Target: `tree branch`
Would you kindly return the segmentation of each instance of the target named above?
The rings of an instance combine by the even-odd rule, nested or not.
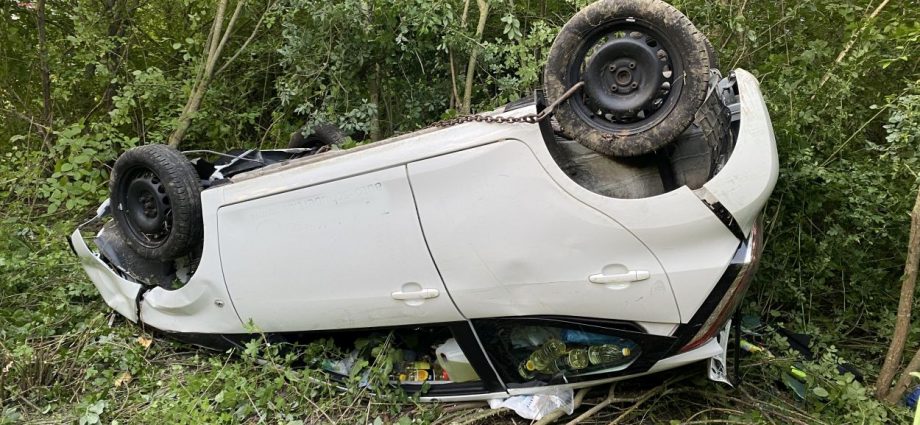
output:
[[[48,62],[48,56],[46,32],[45,0],[39,0],[36,8],[37,16],[37,27],[38,31],[40,72],[42,89],[42,112],[40,120],[43,125],[40,129],[45,147],[50,152],[52,148],[53,131],[51,130],[53,119],[51,91],[50,68]]]
[[[883,0],[869,16],[864,23],[852,36],[842,51],[838,55],[832,67],[829,68],[822,78],[817,89],[810,99],[814,99],[816,95],[829,79],[833,73],[833,69],[841,63],[849,52],[853,47],[858,39],[859,35],[867,28],[874,19],[889,2],[889,0]]]
[[[489,12],[489,4],[488,0],[476,0],[479,7],[479,19],[475,35],[475,42],[468,62],[463,101],[461,107],[461,114],[469,114],[471,109],[471,100],[473,85],[473,81],[478,55],[480,48],[479,42],[484,32]]]
[[[269,12],[274,6],[277,2],[272,2],[266,9],[257,22],[252,32],[245,42],[241,46],[222,66],[218,69],[217,74],[221,73],[242,53],[255,37],[263,21]]]
[[[223,28],[223,16],[226,10],[228,0],[220,0],[215,15],[215,19],[206,46],[207,54],[204,67],[199,69],[199,73],[188,100],[180,115],[176,129],[169,135],[168,144],[173,147],[178,147],[184,138],[193,117],[198,111],[211,80],[214,75],[214,69],[222,51],[234,27],[245,0],[239,0],[226,28]]]

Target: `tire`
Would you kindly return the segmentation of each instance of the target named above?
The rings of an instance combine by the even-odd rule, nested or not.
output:
[[[304,136],[301,131],[294,132],[290,140],[288,146],[289,149],[300,148],[319,148],[325,146],[341,144],[346,138],[345,134],[334,124],[324,123],[315,126],[311,134]]]
[[[118,158],[113,168],[109,185],[113,217],[127,244],[141,257],[163,261],[177,258],[189,253],[202,238],[203,230],[200,194],[201,190],[199,177],[191,164],[178,150],[165,145],[147,145],[128,150]]]
[[[601,0],[583,9],[567,22],[553,43],[544,72],[544,88],[548,103],[554,102],[579,81],[584,81],[586,85],[557,107],[556,116],[564,133],[594,151],[611,156],[631,157],[650,153],[663,147],[677,138],[691,123],[697,110],[701,107],[709,84],[710,57],[706,39],[681,12],[660,0]]]
[[[636,199],[656,196],[685,185],[692,189],[698,189],[716,174],[731,151],[731,113],[716,91],[707,97],[703,106],[698,111],[692,124],[670,145],[658,153],[624,158],[611,157],[597,153],[572,140],[557,136],[548,146],[552,155],[563,171],[579,185],[600,195],[621,199]]]
[[[709,57],[709,65],[710,69],[719,70],[719,59],[718,54],[710,40],[708,38],[704,37],[707,53]]]
[[[720,166],[719,161],[727,152],[730,146],[732,136],[730,127],[731,115],[729,108],[723,103],[717,92],[713,92],[709,95],[704,104],[698,111],[692,124],[673,142],[673,151],[670,155],[672,171],[677,186],[687,185],[690,189],[699,189],[710,179],[714,176]]]

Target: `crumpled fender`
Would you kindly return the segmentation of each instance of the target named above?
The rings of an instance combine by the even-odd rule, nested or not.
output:
[[[95,286],[109,306],[123,316],[133,322],[137,322],[136,301],[141,285],[127,281],[119,276],[105,264],[99,256],[91,251],[84,240],[79,228],[70,235],[71,245],[81,264]]]
[[[696,193],[703,199],[719,203],[732,214],[745,237],[749,236],[756,220],[773,190],[778,177],[779,163],[776,142],[770,117],[757,80],[753,75],[743,69],[738,69],[733,72],[738,82],[741,112],[739,133],[732,155],[723,169]]]

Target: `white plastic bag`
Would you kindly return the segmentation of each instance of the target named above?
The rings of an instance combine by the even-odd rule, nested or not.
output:
[[[570,388],[532,395],[513,396],[505,399],[499,399],[489,400],[489,404],[492,409],[496,409],[504,407],[513,410],[523,418],[533,420],[539,420],[551,412],[561,408],[565,410],[568,415],[572,414],[574,410],[574,391]]]

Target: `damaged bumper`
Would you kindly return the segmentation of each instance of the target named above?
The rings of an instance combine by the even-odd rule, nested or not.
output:
[[[718,203],[730,213],[745,237],[749,236],[759,215],[772,192],[777,181],[779,170],[779,159],[771,119],[757,80],[753,75],[742,69],[738,69],[733,72],[738,82],[737,86],[740,99],[740,117],[737,142],[729,160],[724,167],[696,193],[709,204]]]
[[[117,312],[133,322],[137,322],[138,318],[137,312],[138,296],[142,290],[142,285],[127,280],[121,277],[106,264],[99,255],[90,250],[81,233],[80,229],[76,229],[69,237],[71,245],[81,264],[95,286],[107,304]]]

